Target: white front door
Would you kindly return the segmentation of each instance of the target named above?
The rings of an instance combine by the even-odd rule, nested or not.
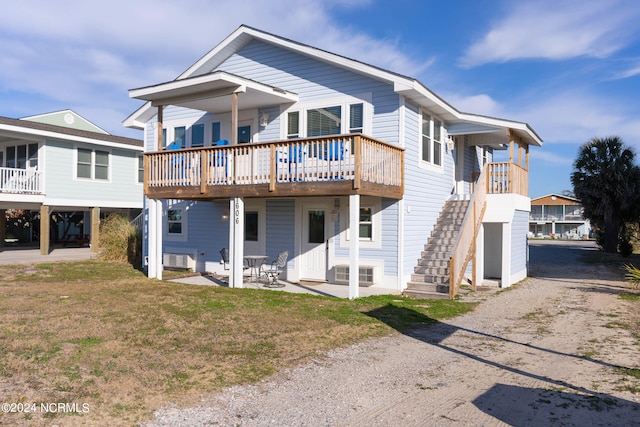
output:
[[[301,257],[302,264],[301,269],[301,279],[321,281],[326,281],[327,273],[327,255],[328,245],[327,240],[329,224],[328,217],[328,209],[324,206],[303,206]]]

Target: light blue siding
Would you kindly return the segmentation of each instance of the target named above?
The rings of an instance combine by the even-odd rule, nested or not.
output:
[[[133,151],[87,144],[76,144],[69,142],[48,140],[45,147],[44,168],[46,172],[45,189],[47,198],[70,200],[76,200],[85,206],[100,206],[110,202],[123,202],[123,207],[139,207],[142,201],[142,184],[138,182],[138,153]],[[109,165],[110,180],[100,180],[80,179],[76,178],[77,160],[75,152],[77,147],[110,152]]]
[[[525,211],[516,210],[514,216],[511,226],[511,272],[513,273],[521,271],[527,267],[527,262],[528,240],[527,242],[528,229],[529,213]]]
[[[405,110],[405,136],[406,140],[405,165],[405,194],[404,201],[405,205],[404,224],[404,250],[403,266],[404,274],[411,274],[428,239],[445,201],[453,192],[453,156],[443,148],[443,172],[437,172],[421,167],[420,162],[421,154],[420,150],[421,144],[419,108],[407,102]]]
[[[294,250],[295,244],[295,199],[275,199],[266,201],[266,255],[271,259],[275,259],[278,253],[285,250],[289,250],[289,258],[288,263],[290,269],[293,265],[295,254]]]
[[[399,245],[398,212],[398,202],[393,199],[382,198],[380,216],[381,226],[380,231],[381,235],[375,238],[380,239],[381,248],[360,248],[360,258],[368,260],[382,260],[384,264],[384,276],[397,276],[398,272],[398,262],[397,264]],[[341,247],[340,243],[340,239],[336,238],[334,245],[335,257],[344,259],[350,257],[349,246]],[[338,236],[342,227],[347,228],[348,218],[341,217],[334,225],[334,236]]]
[[[218,69],[299,94],[300,101],[306,101],[337,97],[345,95],[356,96],[370,93],[375,108],[372,126],[373,128],[372,136],[390,143],[398,143],[398,95],[394,93],[392,86],[325,63],[260,41],[252,41],[239,52],[227,59]],[[260,135],[260,141],[272,139]]]

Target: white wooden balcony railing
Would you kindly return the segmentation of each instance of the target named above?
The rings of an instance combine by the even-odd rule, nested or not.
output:
[[[210,196],[212,191],[232,187],[239,191],[241,186],[251,186],[273,192],[280,186],[295,184],[299,193],[305,188],[315,191],[324,185],[351,183],[351,188],[356,190],[362,187],[381,186],[403,192],[403,172],[404,152],[401,148],[358,134],[350,134],[310,138],[294,139],[267,143],[219,146],[149,153],[145,154],[145,193],[150,196],[162,194],[161,198],[170,196],[172,191],[182,197],[195,196],[193,189],[199,190],[200,194]]]
[[[42,172],[32,169],[23,169],[0,167],[0,192],[5,193],[30,194],[42,194]]]

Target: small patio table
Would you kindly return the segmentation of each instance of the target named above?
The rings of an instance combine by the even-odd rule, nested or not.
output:
[[[250,282],[252,281],[254,273],[256,277],[256,282],[260,276],[260,270],[262,265],[267,258],[267,255],[249,255],[244,257],[244,259],[248,268],[250,269]]]

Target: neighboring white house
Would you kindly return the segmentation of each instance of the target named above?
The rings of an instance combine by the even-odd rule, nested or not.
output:
[[[241,287],[244,255],[265,255],[272,259],[283,249],[290,254],[284,277],[290,281],[348,282],[350,298],[359,296],[358,284],[429,295],[454,295],[465,275],[476,284],[487,278],[498,278],[504,287],[527,276],[527,238],[530,201],[528,194],[528,147],[543,144],[532,128],[525,123],[460,112],[416,80],[243,25],[174,80],[130,90],[130,97],[147,101],[123,123],[129,127],[145,130],[145,210],[147,219],[144,242],[149,277],[162,277],[163,264],[182,264],[200,271],[221,272],[220,248],[230,249],[230,286]],[[494,150],[509,150],[509,161],[492,163]]]
[[[130,215],[141,211],[143,204],[143,141],[111,135],[72,111],[66,110],[18,119],[0,117],[0,218],[4,221],[6,209],[16,209],[32,211],[39,220],[34,227],[38,232],[41,252],[48,255],[51,242],[61,241],[67,244],[81,244],[97,241],[99,219],[107,213],[117,211]],[[82,216],[75,227],[68,230],[65,237],[62,230],[52,228],[50,218],[53,213],[69,215],[75,213]],[[5,241],[5,227],[0,225],[1,241]],[[98,250],[94,243],[91,250]]]
[[[590,221],[583,216],[583,207],[580,200],[572,197],[555,194],[550,194],[532,200],[529,224],[530,237],[547,238],[582,239],[589,237],[591,232]]]

